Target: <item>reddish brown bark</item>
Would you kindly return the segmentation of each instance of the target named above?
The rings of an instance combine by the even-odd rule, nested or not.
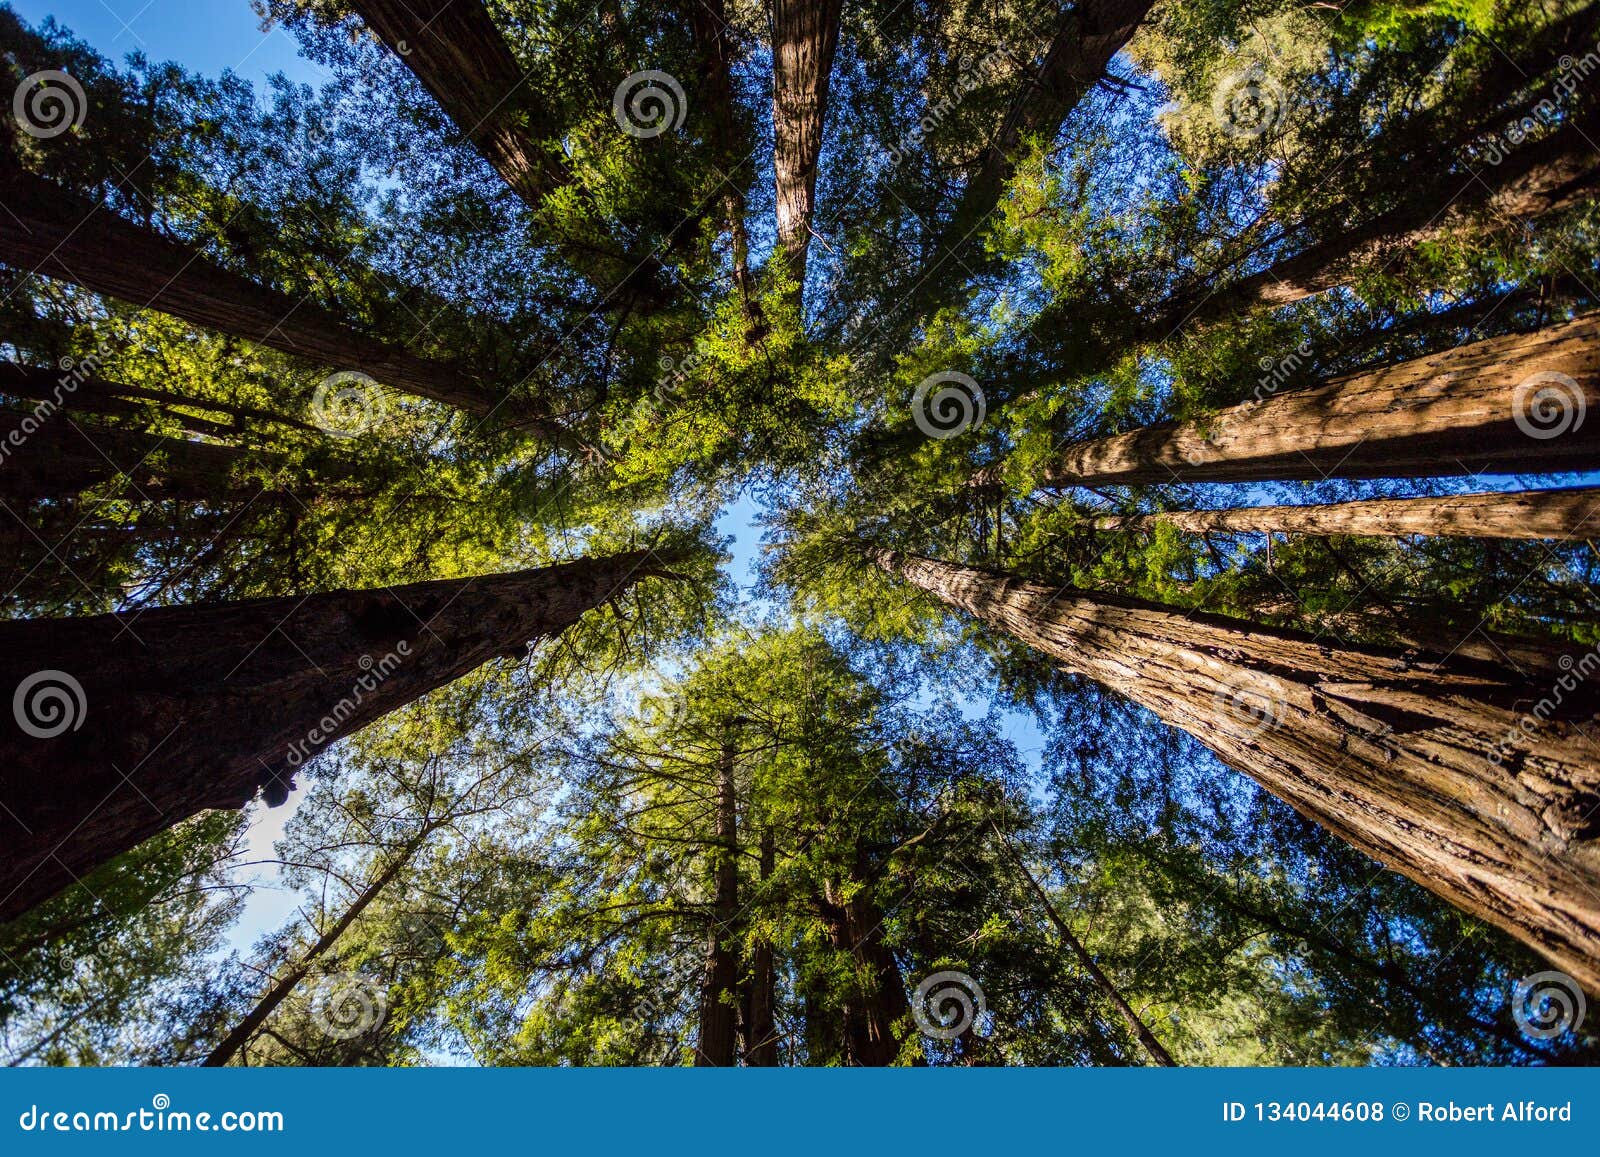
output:
[[[851,954],[857,975],[854,990],[842,1003],[845,1061],[848,1065],[876,1067],[891,1065],[898,1057],[911,1023],[911,1011],[899,965],[883,937],[884,914],[863,889],[855,888],[847,900],[842,889],[828,885],[818,900],[819,913],[833,948]]]
[[[735,772],[737,752],[731,742],[725,740],[720,755],[717,776],[717,817],[716,840],[711,849],[713,895],[711,924],[707,931],[700,999],[699,1026],[694,1062],[696,1066],[732,1067],[735,1062],[737,1030],[739,964],[736,923],[739,915],[738,886],[738,834]]]
[[[131,499],[218,499],[230,493],[230,472],[244,457],[237,447],[146,433],[138,430],[100,425],[60,412],[40,420],[30,414],[0,409],[0,498],[12,505],[25,505],[38,500],[68,498],[122,475],[129,481]]]
[[[567,182],[568,174],[558,147],[562,127],[552,122],[481,0],[352,0],[351,6],[381,41],[399,56],[443,110],[512,189],[530,206],[537,206],[547,193]]]
[[[774,949],[769,941],[761,938],[756,940],[751,952],[751,960],[744,1001],[743,1030],[745,1064],[754,1067],[773,1067],[779,1065],[778,1036],[775,1020],[776,996],[776,970]],[[772,875],[775,865],[775,842],[772,830],[770,826],[762,829],[759,853],[759,878],[763,889]]]
[[[1459,662],[1420,662],[1381,648],[1329,646],[1304,635],[1113,596],[1064,590],[958,565],[880,550],[874,557],[880,567],[1146,707],[1168,724],[1182,729],[1309,819],[1462,909],[1526,942],[1592,991],[1600,991],[1600,778],[1592,731],[1600,719],[1600,658],[1592,654],[1554,686],[1518,679],[1497,666]]]
[[[1394,499],[1378,499],[1316,505],[1267,506],[1154,513],[1129,517],[1109,516],[1096,519],[1097,528],[1147,530],[1161,522],[1193,534],[1281,532],[1314,535],[1406,536],[1413,535],[1579,540],[1600,536],[1600,487],[1573,488]]]
[[[833,62],[838,42],[843,5],[842,0],[772,0],[773,118],[777,234],[796,281],[803,284],[813,215],[816,179]]]
[[[498,657],[522,655],[526,641],[554,635],[645,576],[662,573],[663,562],[645,550],[509,574],[418,583],[392,588],[155,609],[82,618],[25,620],[0,623],[0,688],[11,708],[0,719],[0,918],[13,918],[147,837],[203,810],[244,807],[263,788],[270,800],[283,797],[290,774],[327,744]],[[55,701],[67,714],[47,712],[43,687],[63,685],[58,673],[29,691],[23,684],[43,672],[65,673],[82,689]],[[37,730],[61,732],[41,738],[23,729],[25,719]]]
[[[1489,339],[1416,361],[1332,379],[1318,388],[1269,396],[1224,409],[1203,420],[1160,425],[1070,446],[1046,468],[1043,486],[1447,476],[1475,473],[1519,473],[1592,469],[1600,459],[1600,422],[1580,418],[1600,406],[1600,314],[1589,314],[1535,333]],[[994,484],[1000,472],[992,467],[975,477],[977,485]],[[1539,389],[1549,389],[1549,419],[1540,416]],[[1538,375],[1563,375],[1544,379],[1546,386],[1528,385]],[[1519,412],[1530,431],[1518,425]]]

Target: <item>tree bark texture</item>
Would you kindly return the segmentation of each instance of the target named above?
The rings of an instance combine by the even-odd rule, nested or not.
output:
[[[1167,423],[1069,446],[1045,468],[1044,486],[1319,480],[1331,478],[1440,477],[1478,473],[1509,474],[1593,469],[1600,461],[1600,423],[1588,415],[1600,408],[1600,313],[1587,315],[1537,332],[1489,339],[1426,358],[1331,379],[1317,388],[1264,396],[1186,423]],[[1000,472],[992,467],[976,476],[977,484],[993,484]]]
[[[1419,663],[1386,649],[1330,646],[1306,636],[1124,598],[1061,589],[945,562],[878,551],[879,567],[1139,703],[1170,725],[1181,728],[1304,816],[1470,914],[1499,927],[1539,951],[1593,992],[1600,992],[1600,770],[1594,755],[1600,700],[1600,655],[1592,654],[1553,685],[1524,681],[1486,663]]]
[[[11,707],[0,718],[0,920],[10,920],[140,841],[205,809],[243,807],[263,788],[269,801],[283,799],[292,773],[329,743],[492,660],[522,655],[529,640],[556,635],[587,612],[649,575],[662,573],[666,561],[643,550],[515,573],[417,583],[391,588],[162,608],[78,618],[0,622],[0,687]]]
[[[1320,536],[1339,535],[1395,536],[1419,535],[1527,539],[1585,540],[1600,535],[1600,487],[1573,488],[1394,499],[1376,499],[1316,505],[1259,506],[1226,509],[1162,512],[1128,517],[1107,516],[1096,519],[1097,528],[1109,530],[1147,530],[1162,522],[1190,534],[1282,532]]]

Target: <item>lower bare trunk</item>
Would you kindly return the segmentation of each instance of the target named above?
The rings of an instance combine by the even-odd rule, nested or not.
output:
[[[1382,648],[1330,647],[1307,636],[1122,598],[1064,590],[963,566],[882,551],[874,557],[880,567],[1133,700],[1196,739],[1303,815],[1467,912],[1526,942],[1594,992],[1600,989],[1600,776],[1592,751],[1600,697],[1587,679],[1600,673],[1600,655],[1593,652],[1552,686],[1519,680],[1488,664],[1415,662]]]
[[[911,1009],[897,961],[883,938],[883,912],[860,890],[849,900],[842,899],[838,890],[829,886],[820,900],[822,919],[834,949],[850,953],[855,967],[855,989],[842,1006],[846,1065],[877,1067],[893,1064],[909,1031]]]
[[[14,706],[0,720],[0,920],[11,919],[151,835],[205,809],[243,807],[262,789],[270,802],[282,800],[293,772],[333,741],[498,657],[524,655],[527,641],[552,636],[663,565],[645,550],[509,574],[418,583],[394,588],[161,608],[80,618],[0,622],[0,689]]]
[[[776,998],[776,972],[774,947],[764,937],[753,945],[744,1006],[744,1056],[746,1065],[754,1067],[772,1067],[779,1065],[778,1038],[775,1020]],[[775,867],[775,844],[771,826],[763,828],[760,845],[759,868],[763,891]]]
[[[708,930],[700,1000],[699,1031],[694,1060],[696,1066],[732,1067],[735,1062],[738,1004],[739,964],[735,926],[739,915],[737,805],[735,776],[736,752],[731,742],[725,739],[719,762],[717,796],[717,833],[713,853],[714,894],[711,925]]]

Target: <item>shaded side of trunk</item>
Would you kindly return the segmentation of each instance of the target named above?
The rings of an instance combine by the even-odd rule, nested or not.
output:
[[[748,154],[736,117],[732,70],[737,48],[729,34],[724,0],[690,0],[684,5],[699,59],[700,89],[711,127],[711,140],[718,164],[729,177],[723,184],[722,208],[731,248],[731,267],[746,316],[755,324],[754,289],[750,274],[745,191],[749,183]]]
[[[566,182],[568,175],[557,147],[560,133],[525,80],[524,73],[481,0],[352,0],[351,7],[390,49],[395,52],[444,111],[508,185],[531,207],[537,207],[546,194]]]
[[[394,879],[422,845],[434,828],[430,823],[396,855],[393,859],[355,899],[337,921],[312,944],[292,966],[276,979],[252,1009],[202,1061],[202,1067],[226,1066],[256,1034],[274,1011],[294,990],[309,972],[315,961],[333,947],[343,934]]]
[[[394,389],[486,414],[501,400],[461,369],[367,337],[320,307],[257,284],[216,264],[197,250],[142,227],[43,178],[12,169],[0,175],[0,259],[10,265],[179,318],[194,325],[254,341],[279,351],[345,370],[361,371]]]
[[[773,0],[771,10],[774,96],[773,109],[777,237],[797,282],[803,285],[813,213],[817,171],[833,61],[838,43],[843,4],[841,0],[822,0],[813,4],[800,0]]]
[[[1575,642],[1488,631],[1481,623],[1457,627],[1439,621],[1437,609],[1419,616],[1409,608],[1380,608],[1317,614],[1313,620],[1295,625],[1323,639],[1379,640],[1410,652],[1427,652],[1436,659],[1460,659],[1505,667],[1527,678],[1551,681],[1582,660],[1587,648]],[[1305,612],[1290,598],[1252,604],[1251,614],[1305,620]],[[1415,656],[1420,661],[1428,661],[1425,656]]]
[[[778,1037],[775,1018],[776,1000],[776,968],[774,946],[764,938],[759,938],[753,946],[743,1006],[743,1047],[745,1064],[754,1067],[774,1067],[779,1064]],[[772,876],[775,865],[775,842],[771,826],[762,828],[759,853],[759,877],[763,890]]]
[[[176,391],[133,386],[88,375],[13,362],[0,362],[0,394],[36,402],[47,402],[51,410],[59,408],[114,415],[133,415],[152,408],[181,422],[193,432],[223,435],[236,432],[239,426],[250,421],[273,423],[320,435],[325,433],[314,425],[289,416],[256,407],[197,398]],[[196,410],[229,418],[230,424],[202,418],[186,411]]]
[[[1164,424],[1070,446],[1046,470],[1044,485],[1321,480],[1327,478],[1439,477],[1480,473],[1518,473],[1591,469],[1600,458],[1600,424],[1583,416],[1600,406],[1600,314],[1590,314],[1536,333],[1493,338],[1422,359],[1338,378],[1314,389],[1271,396],[1223,409],[1203,420]],[[999,472],[991,468],[974,477],[979,485],[994,483]]]
[[[1022,86],[991,142],[984,150],[937,245],[934,267],[967,245],[993,213],[1008,181],[1013,177],[1024,143],[1033,136],[1054,140],[1067,117],[1104,74],[1112,58],[1126,44],[1153,5],[1153,0],[1082,0],[1062,13],[1042,61],[1022,79]]]
[[[898,963],[883,937],[883,912],[862,889],[846,901],[837,887],[828,886],[819,900],[819,909],[832,947],[850,954],[855,966],[855,990],[842,1004],[846,1065],[877,1067],[891,1065],[897,1058],[911,1022],[911,1009]]]
[[[882,568],[1135,701],[1185,731],[1303,815],[1472,915],[1494,924],[1542,953],[1592,991],[1600,991],[1600,773],[1593,756],[1594,732],[1600,713],[1600,657],[1594,654],[1552,687],[1517,680],[1489,664],[1417,663],[1386,649],[1332,647],[1297,632],[1275,630],[1130,599],[1063,590],[962,566],[883,551],[874,558]]]
[[[282,801],[290,776],[327,744],[498,657],[522,656],[528,641],[554,635],[646,576],[663,573],[668,560],[637,551],[509,574],[426,582],[392,588],[153,609],[89,617],[0,623],[0,684],[16,708],[0,717],[0,883],[0,920],[14,918],[93,868],[201,810],[244,807],[263,788],[269,802]]]
[[[732,1067],[736,1061],[739,967],[735,925],[738,919],[738,837],[735,771],[737,754],[731,740],[724,740],[719,760],[717,784],[717,825],[712,864],[713,887],[712,920],[707,932],[699,1011],[699,1030],[694,1060],[696,1066]]]
[[[1099,529],[1149,529],[1161,522],[1189,533],[1249,533],[1280,532],[1313,535],[1343,535],[1394,536],[1417,535],[1531,539],[1583,540],[1600,534],[1600,487],[1575,488],[1414,498],[1365,500],[1321,505],[1248,507],[1227,509],[1163,512],[1126,518],[1113,516],[1096,519]]]
[[[229,494],[231,470],[245,457],[237,447],[146,433],[135,429],[97,425],[59,413],[40,419],[26,413],[0,409],[0,498],[13,505],[69,498],[122,475],[129,481],[134,497],[154,500],[223,498]]]

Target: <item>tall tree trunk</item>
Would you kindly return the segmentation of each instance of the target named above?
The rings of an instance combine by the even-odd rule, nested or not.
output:
[[[264,787],[269,802],[282,799],[291,773],[331,742],[496,658],[522,655],[528,640],[552,636],[646,576],[664,574],[666,560],[642,550],[515,573],[417,583],[393,588],[162,608],[80,618],[0,622],[0,687],[13,707],[0,721],[0,920],[11,919],[140,841],[205,809],[243,807]]]
[[[1600,988],[1600,772],[1584,729],[1598,722],[1600,692],[1584,679],[1600,673],[1600,655],[1592,653],[1553,687],[1522,681],[1486,663],[1417,663],[1384,648],[1330,647],[1304,635],[1118,597],[1065,590],[945,562],[875,551],[878,566],[1146,707],[1171,726],[1180,727],[1301,814],[1464,910],[1527,942],[1596,993]]]
[[[528,206],[536,208],[548,193],[565,184],[570,177],[559,149],[562,127],[551,118],[481,0],[352,0],[351,7],[386,46],[395,52],[454,123],[508,185]]]
[[[561,145],[570,128],[552,116],[529,71],[522,68],[482,0],[351,0],[351,6],[379,39],[396,54],[493,169],[529,208],[538,209],[548,195],[569,185],[587,212],[599,221],[605,213],[582,184],[575,185]],[[652,250],[629,251],[626,240],[615,253],[594,245],[592,238],[568,237],[558,240],[564,257],[607,295],[626,295],[632,305],[660,305],[663,287],[671,282],[660,259]]]
[[[1600,177],[1600,159],[1589,136],[1596,126],[1592,119],[1588,125],[1568,124],[1549,137],[1511,153],[1501,164],[1456,176],[1405,205],[1315,244],[1262,270],[1215,289],[1196,290],[1173,301],[1145,330],[1146,337],[1163,338],[1187,324],[1221,320],[1253,308],[1271,308],[1289,304],[1348,283],[1362,266],[1391,260],[1463,227],[1469,217],[1483,214],[1491,223],[1526,220],[1575,205],[1591,195]]]
[[[730,729],[721,746],[717,779],[717,830],[712,852],[713,895],[712,921],[707,933],[700,1001],[699,1030],[694,1062],[696,1066],[732,1067],[736,1060],[739,966],[735,927],[739,914],[738,891],[738,844],[736,770],[737,754]]]
[[[531,412],[526,402],[506,400],[456,366],[422,357],[359,332],[319,306],[257,284],[216,264],[197,250],[132,223],[107,207],[80,197],[61,186],[0,161],[0,260],[29,272],[58,279],[142,307],[164,312],[194,325],[254,341],[278,351],[345,370],[362,372],[402,392],[443,402],[480,415],[496,411],[559,443],[571,442],[558,425]]]
[[[829,884],[819,899],[819,910],[833,948],[851,954],[855,972],[855,991],[842,1005],[847,1065],[885,1067],[897,1060],[911,1017],[911,1009],[897,960],[883,938],[883,913],[863,888],[855,887],[853,896],[845,900],[842,889]]]
[[[230,473],[245,457],[237,447],[146,433],[135,429],[97,425],[59,413],[40,419],[12,410],[0,409],[0,499],[18,506],[45,499],[58,500],[74,496],[120,475],[128,479],[135,498],[224,499],[230,492]]]
[[[1162,1066],[1173,1066],[1177,1063],[1130,1004],[1115,983],[1107,976],[1074,933],[1020,854],[1009,842],[996,824],[991,821],[991,826],[1002,846],[1007,849],[1030,888],[1045,910],[1062,941],[1067,945],[1091,979],[1113,1006],[1154,1062]]]
[[[797,283],[803,287],[813,214],[817,172],[833,62],[839,38],[843,0],[772,0],[773,122],[777,236]]]
[[[775,1019],[776,997],[776,972],[774,946],[763,937],[753,946],[744,1004],[744,1056],[746,1065],[756,1067],[775,1067],[779,1064],[778,1041]],[[775,843],[772,827],[764,826],[761,833],[759,855],[759,877],[763,894],[775,866]]]
[[[1323,505],[1267,506],[1155,513],[1129,517],[1107,516],[1095,520],[1099,529],[1148,529],[1163,523],[1189,533],[1248,533],[1281,532],[1314,535],[1406,536],[1411,535],[1487,537],[1491,538],[1581,540],[1600,536],[1600,487],[1575,488],[1343,502]]]
[[[358,895],[337,921],[312,944],[295,963],[274,981],[252,1009],[202,1061],[202,1067],[226,1066],[258,1032],[272,1013],[294,990],[306,976],[317,959],[331,949],[343,934],[396,877],[439,824],[430,820]]]
[[[1430,357],[1333,379],[1318,388],[1266,397],[1223,409],[1203,420],[1163,424],[1070,446],[1045,469],[1044,486],[1443,476],[1586,470],[1600,461],[1600,422],[1584,420],[1586,411],[1600,409],[1600,314],[1593,313],[1535,333],[1488,339]],[[995,485],[1000,471],[992,466],[974,477],[977,485]]]
[[[1153,0],[1082,0],[1061,12],[1052,38],[1040,64],[1021,79],[1022,87],[989,144],[983,150],[949,221],[934,248],[934,256],[919,277],[923,311],[943,300],[940,289],[961,284],[955,276],[935,277],[940,265],[969,246],[993,213],[1008,182],[1013,178],[1025,141],[1037,137],[1053,142],[1069,114],[1104,74],[1112,58],[1128,42],[1153,5]]]
[[[729,33],[724,0],[686,0],[684,6],[699,57],[700,89],[710,124],[711,141],[719,168],[726,174],[722,196],[725,224],[729,234],[733,275],[743,309],[752,326],[759,322],[750,270],[745,191],[749,184],[749,154],[737,120],[732,75],[736,47]]]
[[[151,408],[180,421],[195,432],[222,434],[234,433],[241,424],[252,421],[278,424],[321,436],[324,432],[314,425],[274,411],[210,399],[201,399],[175,391],[133,386],[88,375],[13,362],[0,362],[0,394],[37,402],[49,402],[52,407],[106,414],[133,415]],[[208,421],[196,427],[198,419],[184,410],[198,410],[231,418],[232,425]]]

